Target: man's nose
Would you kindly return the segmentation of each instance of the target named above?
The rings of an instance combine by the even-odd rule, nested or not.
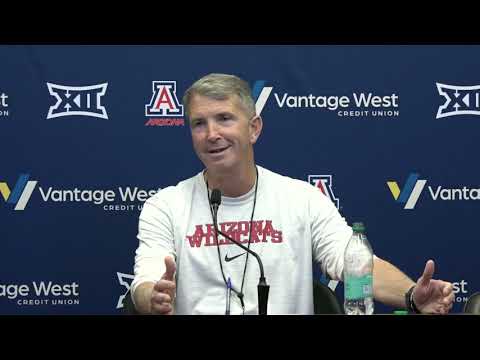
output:
[[[219,139],[220,137],[220,136],[217,125],[215,122],[209,121],[207,127],[207,139],[210,141],[215,141]]]

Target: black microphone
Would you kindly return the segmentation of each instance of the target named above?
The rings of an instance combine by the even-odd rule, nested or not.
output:
[[[217,215],[218,209],[221,203],[221,193],[219,189],[213,189],[211,194],[210,201],[213,212],[213,218],[214,226],[216,233],[220,234],[231,241],[235,244],[254,256],[257,260],[259,265],[260,270],[260,274],[259,283],[257,287],[258,291],[258,299],[259,315],[267,315],[267,310],[269,289],[269,285],[267,285],[266,280],[264,274],[263,264],[258,254],[246,247],[242,244],[219,230],[217,224]],[[217,242],[218,240],[218,235],[217,236]]]

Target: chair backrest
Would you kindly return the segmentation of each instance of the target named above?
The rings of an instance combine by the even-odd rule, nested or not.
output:
[[[476,292],[470,296],[465,304],[464,309],[464,313],[473,314],[479,314],[480,316],[480,292]]]
[[[336,296],[335,292],[326,285],[319,281],[315,280],[314,279],[313,284],[314,314],[344,314],[343,308],[340,304]]]

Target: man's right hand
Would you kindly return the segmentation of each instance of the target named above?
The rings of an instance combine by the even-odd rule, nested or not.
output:
[[[168,255],[165,259],[166,271],[158,282],[156,282],[153,288],[150,301],[151,303],[151,314],[172,315],[174,312],[174,303],[176,292],[176,285],[174,275],[175,275],[176,267],[174,260],[170,257]]]

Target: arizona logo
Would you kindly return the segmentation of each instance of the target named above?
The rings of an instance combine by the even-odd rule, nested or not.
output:
[[[183,117],[184,113],[183,106],[179,102],[176,93],[176,81],[152,81],[152,96],[149,103],[145,105],[145,116],[150,119],[145,124],[145,126],[184,126],[184,121]]]
[[[332,188],[332,175],[309,175],[308,178],[308,182],[314,186],[320,189],[324,195],[325,195],[334,203],[338,210],[339,208],[339,200],[335,195]]]

